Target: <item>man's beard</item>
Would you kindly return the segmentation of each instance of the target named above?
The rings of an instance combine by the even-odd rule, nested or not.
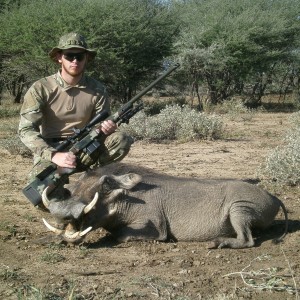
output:
[[[65,73],[66,73],[71,76],[76,77],[81,76],[83,73],[85,68],[84,67],[80,67],[72,68],[71,66],[68,68],[64,66],[63,66]]]

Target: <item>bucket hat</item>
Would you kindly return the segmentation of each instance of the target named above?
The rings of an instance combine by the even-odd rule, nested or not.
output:
[[[80,34],[78,33],[72,32],[64,35],[60,38],[58,46],[54,47],[49,53],[50,58],[54,61],[57,62],[56,54],[61,51],[64,50],[74,48],[80,49],[84,49],[88,54],[88,60],[92,60],[95,58],[96,54],[96,50],[90,49],[89,49],[84,37]]]

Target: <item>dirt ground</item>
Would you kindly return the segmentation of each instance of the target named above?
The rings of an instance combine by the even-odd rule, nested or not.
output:
[[[289,211],[289,232],[282,244],[273,244],[272,239],[281,235],[283,231],[283,214],[279,213],[278,218],[273,225],[256,239],[256,247],[248,249],[227,249],[207,250],[207,243],[187,242],[170,243],[156,242],[133,242],[118,244],[101,229],[89,234],[82,245],[72,247],[60,242],[59,238],[53,236],[42,223],[42,218],[50,216],[38,210],[20,192],[26,183],[26,178],[31,166],[31,159],[12,155],[0,149],[1,163],[0,192],[1,215],[0,221],[0,299],[244,299],[300,299],[300,201],[299,188],[272,188],[272,192],[283,200]],[[288,113],[261,113],[246,121],[225,121],[228,139],[213,141],[203,141],[181,144],[155,144],[143,142],[136,142],[124,162],[142,165],[174,175],[208,178],[225,178],[256,179],[256,171],[271,150],[282,142],[283,137],[289,126]]]

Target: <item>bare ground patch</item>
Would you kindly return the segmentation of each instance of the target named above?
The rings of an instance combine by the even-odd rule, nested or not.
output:
[[[1,151],[0,199],[2,210],[0,217],[0,299],[299,299],[300,277],[300,197],[298,188],[276,189],[276,193],[285,203],[289,211],[290,223],[290,232],[282,244],[274,245],[271,240],[283,233],[283,216],[279,214],[278,219],[271,228],[257,236],[257,246],[251,249],[231,250],[233,249],[208,250],[205,243],[184,243],[132,242],[124,244],[118,244],[103,231],[98,230],[88,235],[85,243],[79,246],[71,247],[61,244],[58,239],[48,232],[41,220],[46,214],[34,208],[20,191],[26,183],[26,178],[31,166],[31,159],[8,155],[6,151]],[[228,178],[255,179],[257,169],[271,149],[280,144],[289,124],[287,120],[289,114],[256,114],[252,120],[244,122],[227,121],[227,138],[223,140],[186,143],[154,144],[137,141],[124,161],[142,165],[174,175],[208,178]]]

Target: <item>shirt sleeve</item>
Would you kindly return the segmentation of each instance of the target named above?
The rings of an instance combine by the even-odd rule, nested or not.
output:
[[[20,113],[20,119],[18,131],[21,140],[34,154],[39,156],[43,159],[51,161],[53,151],[56,152],[56,149],[47,144],[40,134],[40,127],[43,116],[42,108],[43,106],[43,97],[42,95],[46,93],[45,89],[42,85],[38,83],[33,84],[27,92],[24,97],[23,105],[22,105]]]
[[[111,114],[110,103],[109,97],[105,87],[101,84],[99,84],[97,88],[98,93],[96,102],[95,107],[95,114],[96,114],[105,110],[110,114]]]

